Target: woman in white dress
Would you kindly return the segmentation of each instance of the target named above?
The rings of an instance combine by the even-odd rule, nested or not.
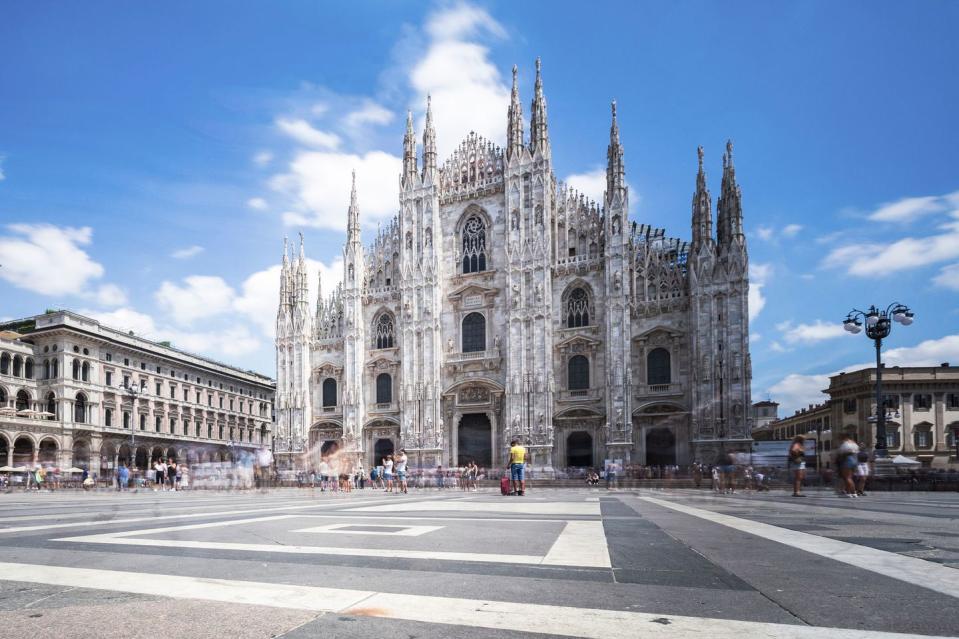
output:
[[[393,471],[394,463],[392,455],[388,455],[383,461],[384,471],[384,479],[386,488],[386,492],[393,492]]]

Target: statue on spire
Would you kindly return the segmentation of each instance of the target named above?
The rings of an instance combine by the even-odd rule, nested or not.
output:
[[[417,167],[416,144],[413,123],[412,112],[408,110],[406,131],[404,138],[403,175],[403,181],[405,185],[409,185],[413,183],[417,174]]]
[[[614,99],[611,104],[612,119],[610,133],[610,141],[607,156],[607,202],[611,202],[615,194],[626,191],[625,177],[624,154],[620,139],[617,116],[617,105]]]
[[[359,210],[357,200],[356,175],[355,169],[352,170],[352,182],[350,202],[348,213],[347,242],[360,242]]]

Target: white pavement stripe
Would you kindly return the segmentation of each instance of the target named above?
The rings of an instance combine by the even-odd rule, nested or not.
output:
[[[924,560],[812,534],[788,529],[692,507],[666,500],[649,497],[639,497],[642,500],[751,534],[837,561],[845,563],[901,581],[959,598],[959,571]]]
[[[607,568],[612,568],[604,529],[602,521],[569,521],[543,560],[542,565],[574,565]]]
[[[316,555],[355,556],[369,557],[494,563],[537,565],[543,563],[544,557],[533,555],[511,554],[473,553],[387,549],[366,549],[362,548],[240,543],[232,542],[209,542],[186,540],[138,539],[130,537],[130,533],[119,533],[63,538],[54,541],[137,546],[147,547],[186,548],[211,550]],[[134,534],[148,534],[156,531],[138,532]]]
[[[178,599],[203,600],[388,618],[412,621],[596,639],[634,639],[638,637],[674,638],[705,635],[712,639],[740,639],[756,637],[783,639],[858,639],[875,638],[896,639],[921,636],[870,631],[744,621],[535,604],[464,599],[246,581],[12,563],[0,563],[0,580],[34,583],[168,597]]]
[[[517,498],[507,500],[500,502],[478,501],[460,501],[428,502],[422,501],[398,503],[374,506],[364,506],[346,509],[352,512],[420,512],[424,511],[435,512],[457,511],[503,513],[513,513],[531,515],[596,516],[601,515],[599,503],[571,502],[533,503]]]
[[[38,525],[0,528],[0,534],[19,532],[28,532],[54,529],[82,527],[105,526],[179,519],[199,518],[270,512],[337,507],[346,505],[342,503],[328,502],[301,505],[272,507],[267,508],[261,507],[236,510],[194,513],[161,516],[139,517],[134,518]]]

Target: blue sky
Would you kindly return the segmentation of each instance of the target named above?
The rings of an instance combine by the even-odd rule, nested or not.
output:
[[[959,178],[954,159],[959,142],[956,123],[959,4],[948,2],[661,2],[583,3],[231,2],[6,2],[0,12],[0,318],[30,315],[51,306],[80,310],[125,329],[273,374],[272,329],[282,237],[303,231],[314,272],[323,271],[328,292],[337,277],[351,167],[358,170],[362,218],[370,233],[393,214],[405,111],[412,108],[420,131],[426,94],[432,94],[442,157],[471,129],[503,141],[510,67],[519,64],[523,105],[531,98],[534,58],[542,56],[556,174],[599,198],[608,135],[610,99],[617,98],[635,219],[687,238],[698,143],[704,145],[710,186],[716,198],[725,138],[734,139],[752,267],[754,400],[771,396],[791,409],[816,399],[827,374],[871,361],[867,342],[837,330],[850,307],[901,301],[916,308],[917,323],[892,335],[886,359],[899,364],[959,363]]]

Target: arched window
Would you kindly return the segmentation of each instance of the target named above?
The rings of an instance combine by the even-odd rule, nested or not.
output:
[[[7,401],[7,394],[5,390],[1,386],[0,389],[0,407],[6,407]]]
[[[72,363],[72,377],[75,381],[80,379],[80,363],[78,359],[74,359]]]
[[[81,369],[81,379],[85,382],[89,381],[90,373],[90,366],[88,362],[83,362]]]
[[[564,313],[566,320],[566,327],[571,328],[581,327],[590,325],[590,299],[586,290],[581,287],[576,287],[569,291],[566,296],[564,307]]]
[[[74,405],[74,423],[86,423],[87,409],[87,400],[85,394],[81,393],[77,393]]]
[[[46,417],[52,420],[56,418],[57,414],[57,406],[56,397],[53,392],[49,392],[46,398],[46,402],[45,411],[50,414]]]
[[[18,377],[22,377],[22,368],[23,360],[20,355],[16,355],[13,359],[13,368],[12,372],[13,376]]]
[[[658,385],[669,384],[671,381],[671,369],[670,354],[668,350],[664,348],[656,348],[649,352],[647,359],[647,384],[652,385]]]
[[[394,345],[394,323],[392,315],[388,313],[381,313],[373,324],[372,349],[379,349],[392,348]]]
[[[390,374],[386,373],[380,373],[376,379],[376,404],[390,404],[392,401],[392,378]]]
[[[337,405],[337,383],[335,379],[331,378],[328,378],[324,380],[322,387],[322,403],[323,407],[332,407]]]
[[[471,273],[485,271],[487,259],[486,232],[486,226],[483,220],[477,215],[472,215],[465,222],[462,232],[462,261],[463,273]]]
[[[485,318],[481,313],[474,312],[467,315],[462,322],[462,352],[477,352],[486,350],[486,323]]]
[[[44,379],[51,379],[51,364],[50,360],[45,360],[43,367],[44,374]]]
[[[108,408],[104,410],[104,425],[107,427],[112,427],[112,416],[113,410]]]
[[[17,391],[15,406],[16,411],[22,411],[30,409],[30,397],[28,393],[24,390]]]
[[[2,353],[0,356],[0,374],[9,375],[11,359],[9,353]]]
[[[589,361],[584,355],[576,355],[571,357],[568,363],[568,390],[585,390],[589,388]]]
[[[24,374],[25,378],[29,379],[33,379],[34,375],[34,362],[32,358],[27,358],[25,362],[25,370]]]
[[[55,359],[51,361],[51,378],[55,379],[59,377],[59,373],[58,360]]]

